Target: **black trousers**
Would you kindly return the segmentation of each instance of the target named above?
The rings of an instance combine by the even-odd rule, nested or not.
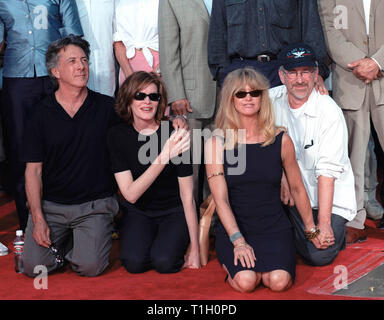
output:
[[[28,212],[26,204],[25,181],[25,163],[21,161],[23,149],[23,138],[25,125],[28,120],[28,114],[44,96],[53,92],[53,88],[51,80],[47,77],[38,77],[34,78],[3,78],[2,115],[4,138],[4,145],[6,156],[9,162],[11,173],[13,194],[19,219],[20,229],[25,230],[28,218]]]
[[[174,273],[179,271],[184,263],[184,257],[189,241],[189,235],[184,213],[183,207],[172,208],[159,212],[143,212],[133,206],[127,207],[123,206],[123,219],[121,233],[121,253],[120,258],[124,267],[131,273],[141,273],[154,268],[158,273]]]

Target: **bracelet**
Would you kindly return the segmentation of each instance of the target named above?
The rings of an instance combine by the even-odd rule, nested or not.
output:
[[[234,233],[230,236],[230,241],[233,243],[237,240],[243,237],[243,236],[240,231],[238,231]]]
[[[234,245],[234,250],[238,248],[247,246],[247,243],[245,242],[242,243],[237,245]]]
[[[206,178],[208,179],[212,178],[212,177],[224,175],[224,173],[222,172],[218,172],[216,173],[211,174]]]
[[[310,229],[312,230],[309,231],[305,231],[305,235],[308,240],[311,240],[315,238],[319,235],[320,231],[320,229],[316,226]]]
[[[177,118],[182,118],[186,120],[187,121],[188,120],[187,115],[183,114],[184,115],[176,115],[174,116],[175,120]]]

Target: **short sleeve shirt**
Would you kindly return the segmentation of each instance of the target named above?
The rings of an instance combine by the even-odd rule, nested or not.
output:
[[[42,162],[43,199],[64,204],[78,204],[111,196],[115,190],[115,185],[109,159],[106,142],[108,128],[114,125],[119,121],[114,109],[114,99],[89,90],[88,95],[83,104],[72,119],[56,100],[54,94],[48,96],[38,103],[27,124],[25,131],[23,161],[28,162]]]
[[[132,125],[122,123],[110,129],[108,136],[108,145],[111,158],[112,170],[115,173],[130,170],[134,180],[140,177],[150,166],[153,161],[158,155],[173,130],[171,123],[164,120],[157,131],[150,135],[144,136],[138,133]],[[181,205],[181,201],[179,193],[178,177],[192,176],[192,167],[189,155],[182,154],[179,159],[184,159],[178,163],[175,161],[170,161],[153,183],[144,193],[134,205],[139,209],[144,211],[149,210],[155,211],[165,209],[173,208]]]

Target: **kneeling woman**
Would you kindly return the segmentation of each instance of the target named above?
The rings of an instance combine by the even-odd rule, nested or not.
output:
[[[128,77],[119,90],[116,106],[116,111],[123,120],[122,123],[110,129],[108,136],[108,145],[112,166],[119,189],[124,198],[123,205],[123,221],[121,233],[121,262],[130,273],[139,273],[154,269],[161,273],[172,273],[180,271],[181,267],[200,268],[198,240],[198,228],[197,215],[193,195],[192,164],[176,163],[175,159],[185,159],[183,152],[189,151],[190,143],[189,132],[179,129],[172,133],[172,123],[162,120],[167,101],[167,95],[161,80],[156,74],[139,71]],[[189,252],[185,255],[189,242],[191,243]]]
[[[221,132],[206,142],[206,170],[209,184],[220,220],[216,228],[216,252],[219,260],[229,277],[229,283],[236,290],[243,292],[252,292],[261,282],[274,291],[281,291],[290,287],[295,277],[295,265],[296,257],[292,229],[288,218],[283,210],[280,198],[280,186],[283,170],[294,193],[293,197],[308,231],[316,226],[313,221],[310,204],[302,180],[299,168],[296,162],[294,146],[291,140],[283,130],[275,127],[272,107],[269,98],[267,80],[253,69],[246,68],[233,71],[225,79],[221,93],[220,105],[216,119],[216,126]],[[314,238],[310,240],[318,247],[318,239]]]

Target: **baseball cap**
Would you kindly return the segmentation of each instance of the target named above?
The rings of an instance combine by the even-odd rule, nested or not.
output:
[[[304,66],[317,67],[317,62],[315,53],[313,49],[308,45],[304,43],[295,43],[283,47],[278,55],[278,59],[281,63],[284,69],[289,70],[299,67]]]

